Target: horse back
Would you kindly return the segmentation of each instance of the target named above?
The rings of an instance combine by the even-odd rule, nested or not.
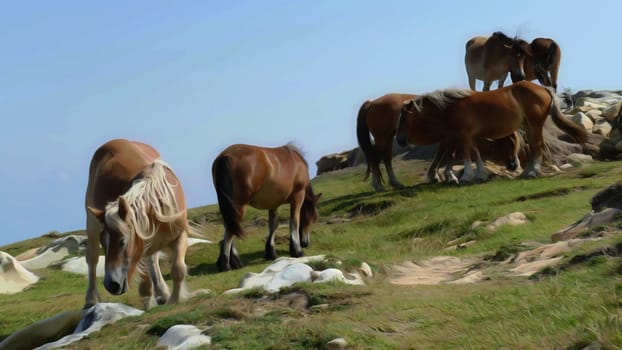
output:
[[[403,103],[409,100],[415,99],[418,95],[401,93],[388,93],[372,101],[372,104],[366,114],[367,124],[370,131],[378,144],[378,141],[387,139],[391,142],[397,127],[397,123]]]
[[[229,147],[218,156],[227,157],[231,160],[231,169],[234,186],[234,200],[239,204],[249,204],[259,209],[274,209],[280,205],[290,201],[293,194],[304,190],[310,181],[306,161],[296,150],[289,146],[270,148],[248,145],[234,145]]]
[[[115,200],[129,189],[134,178],[150,164],[160,157],[159,153],[152,147],[143,143],[121,139],[116,139],[110,141],[99,147],[94,154],[90,164],[89,173],[89,177],[85,201],[87,205],[102,210],[104,210],[107,203]]]

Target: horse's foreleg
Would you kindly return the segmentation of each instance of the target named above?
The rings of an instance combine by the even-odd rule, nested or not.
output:
[[[163,305],[169,300],[170,294],[168,287],[165,282],[162,275],[159,263],[158,253],[154,254],[144,258],[145,263],[148,269],[149,276],[153,286],[155,296],[155,300],[158,305]]]
[[[143,303],[144,310],[148,310],[152,304],[151,302],[153,293],[153,284],[149,272],[145,268],[150,268],[150,263],[147,258],[142,258],[140,264],[141,262],[141,268],[137,271],[139,271],[140,284],[138,289],[139,295]]]
[[[484,81],[483,86],[483,87],[482,91],[489,91],[490,89],[491,84],[492,86],[492,81]]]
[[[88,266],[88,285],[85,300],[84,309],[89,308],[101,301],[96,285],[97,280],[96,271],[99,258],[99,228],[93,227],[87,220],[87,242],[86,259]]]
[[[463,137],[463,149],[464,169],[462,177],[460,179],[461,182],[472,182],[474,178],[474,174],[472,166],[471,153],[472,145],[472,141],[470,137]]]
[[[168,302],[170,304],[179,302],[185,292],[184,282],[186,275],[186,270],[185,257],[187,249],[187,235],[186,231],[183,231],[176,241],[173,251],[171,271],[171,275],[173,282],[173,289]],[[156,264],[157,266],[157,259]]]
[[[428,179],[431,183],[437,183],[441,181],[441,180],[437,172],[439,166],[446,156],[446,145],[441,142],[438,146],[437,150],[433,159],[429,167],[426,175]]]
[[[276,209],[270,209],[269,212],[269,234],[265,246],[265,260],[273,260],[277,258],[275,247],[275,232],[278,226],[278,218]]]
[[[506,78],[507,80],[508,72],[506,72],[498,79],[497,86],[498,84],[498,88],[502,88],[504,85]],[[489,90],[484,90],[487,91]]]
[[[480,181],[484,181],[488,180],[489,175],[485,167],[485,165],[481,157],[481,155],[478,148],[477,148],[475,144],[472,145],[472,150],[474,151],[476,158],[476,171],[475,178]]]
[[[300,244],[299,229],[300,213],[305,194],[304,190],[296,194],[294,200],[290,206],[290,222],[289,226],[290,232],[290,243],[289,248],[290,252],[290,256],[295,257],[301,257],[304,255]]]

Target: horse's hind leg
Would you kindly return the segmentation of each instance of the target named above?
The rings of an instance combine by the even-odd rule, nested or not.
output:
[[[275,247],[275,232],[278,226],[278,218],[276,209],[271,209],[273,210],[269,210],[269,234],[265,246],[265,260],[273,260],[277,258]]]
[[[299,229],[300,213],[304,198],[305,194],[304,189],[295,194],[294,199],[290,206],[290,226],[289,224],[290,233],[289,240],[290,244],[289,246],[290,256],[295,257],[301,257],[304,255],[301,247],[299,233]]]
[[[168,302],[170,304],[179,302],[184,292],[184,282],[186,275],[186,269],[185,258],[187,247],[187,234],[184,230],[176,241],[173,251],[171,271],[171,275],[173,282],[173,289]],[[162,279],[161,273],[159,275]],[[157,295],[157,288],[156,290],[156,297]],[[157,267],[157,260],[156,265]]]
[[[522,178],[536,178],[540,173],[540,164],[542,151],[544,144],[542,133],[542,124],[538,127],[534,127],[533,125],[529,125],[527,129],[527,137],[530,147],[531,151],[531,157],[523,171],[520,176]]]
[[[85,300],[84,309],[89,308],[97,303],[99,303],[101,299],[96,286],[97,281],[96,270],[99,258],[99,233],[101,229],[95,219],[90,216],[93,214],[87,213],[87,242],[86,259],[88,267],[88,285]]]
[[[381,192],[385,191],[385,189],[382,183],[382,176],[380,168],[380,161],[377,159],[372,159],[374,160],[370,160],[370,164],[369,165],[372,178],[372,186],[376,192]]]
[[[385,166],[387,173],[388,179],[391,186],[396,189],[400,189],[404,188],[404,186],[397,178],[393,170],[392,165],[392,152],[390,149],[386,154],[385,152],[384,161]]]
[[[488,174],[486,170],[485,165],[481,157],[481,155],[478,149],[475,144],[472,144],[472,149],[475,154],[476,158],[476,170],[475,179],[479,181],[484,181],[488,180]]]
[[[225,230],[225,232],[223,240],[220,244],[220,252],[219,257],[217,261],[217,266],[220,272],[241,268],[243,265],[240,259],[237,251],[234,246],[233,240],[234,236]]]

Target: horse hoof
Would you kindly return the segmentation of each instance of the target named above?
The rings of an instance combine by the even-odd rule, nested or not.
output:
[[[265,260],[275,260],[277,257],[276,253],[273,251],[269,252],[266,252],[265,256]]]

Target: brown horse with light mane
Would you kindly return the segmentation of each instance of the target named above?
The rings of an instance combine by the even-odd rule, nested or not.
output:
[[[586,143],[587,134],[584,128],[563,116],[557,97],[552,89],[543,87],[527,81],[523,81],[494,91],[480,92],[453,89],[438,91],[421,96],[404,104],[398,124],[397,140],[400,145],[405,145],[409,142],[418,146],[440,142],[439,149],[451,150],[457,148],[462,150],[465,168],[461,181],[486,180],[487,176],[479,151],[476,146],[476,141],[483,138],[498,139],[511,135],[521,126],[525,129],[530,152],[530,158],[520,177],[536,177],[539,173],[541,158],[544,146],[543,127],[549,113],[556,126],[568,134],[579,143]],[[472,173],[471,158],[472,151],[476,154],[477,174]]]
[[[397,189],[403,188],[403,186],[397,179],[392,168],[393,146],[393,142],[397,127],[397,123],[402,105],[405,101],[413,99],[418,96],[411,94],[390,93],[373,100],[368,100],[360,107],[357,118],[357,123],[356,127],[358,144],[366,158],[367,166],[365,181],[371,173],[372,179],[372,186],[377,191],[383,191],[384,188],[382,184],[383,180],[380,168],[380,161],[384,162],[389,182],[391,186]],[[373,136],[373,144],[369,135]]]
[[[524,67],[524,79],[531,81],[537,79],[543,86],[550,86],[557,91],[557,85],[558,75],[561,58],[561,50],[559,46],[554,40],[547,38],[535,38],[530,44],[530,48],[532,55],[525,56]],[[522,80],[519,76],[512,75],[512,81],[515,82]]]
[[[242,263],[233,244],[233,237],[243,237],[244,233],[240,224],[247,206],[268,210],[269,218],[269,233],[265,246],[265,259],[272,260],[276,258],[274,243],[276,230],[278,226],[277,208],[284,203],[290,205],[289,239],[289,252],[292,257],[303,257],[302,247],[307,247],[310,242],[309,234],[310,226],[318,218],[317,203],[321,195],[315,195],[310,182],[307,163],[300,151],[292,145],[273,148],[237,144],[228,147],[217,156],[212,165],[213,182],[217,195],[220,211],[224,221],[225,231],[217,264],[220,271],[225,271],[242,267]]]
[[[472,38],[466,43],[465,64],[471,90],[475,90],[476,86],[476,79],[484,81],[483,90],[488,92],[493,81],[497,80],[499,89],[503,86],[509,71],[515,79],[522,80],[525,76],[523,65],[525,60],[525,56],[531,55],[529,44],[524,40],[517,38],[510,38],[500,32],[495,32],[492,36],[488,37],[477,36]]]
[[[187,220],[185,197],[180,181],[154,148],[141,142],[116,139],[106,143],[97,149],[91,160],[85,204],[87,211],[87,240],[88,286],[85,301],[85,308],[98,303],[100,298],[96,285],[96,268],[98,261],[100,243],[105,253],[105,269],[104,286],[111,294],[120,295],[127,291],[135,271],[140,277],[139,293],[146,309],[151,305],[153,288],[157,304],[179,302],[186,273],[185,257],[187,246],[187,234],[190,230]],[[171,252],[173,289],[171,294],[161,274],[157,255],[160,250]]]

